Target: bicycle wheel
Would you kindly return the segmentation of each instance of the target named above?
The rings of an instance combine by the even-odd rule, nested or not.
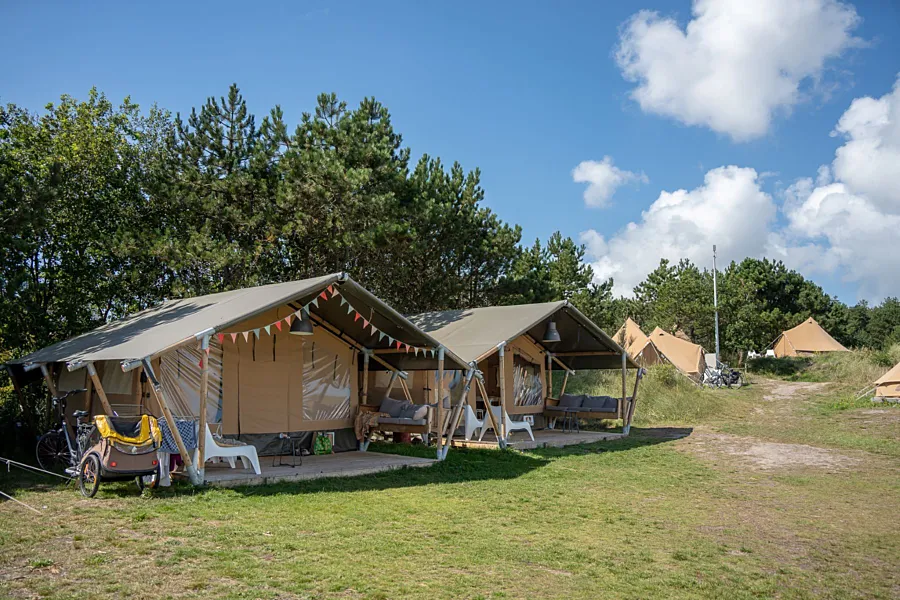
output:
[[[36,447],[36,457],[39,465],[42,469],[50,471],[59,471],[64,469],[70,465],[70,455],[67,443],[63,435],[58,431],[50,431],[41,436],[38,441]]]
[[[734,381],[728,386],[733,389],[737,389],[742,387],[744,383],[743,379],[742,374],[738,374]]]
[[[88,498],[94,497],[99,487],[100,479],[100,462],[98,458],[95,454],[91,454],[82,461],[79,471],[79,487],[82,495]]]

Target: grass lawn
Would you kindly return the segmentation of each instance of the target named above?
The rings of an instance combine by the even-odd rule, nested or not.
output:
[[[176,488],[138,496],[133,485],[104,484],[95,500],[82,499],[73,488],[39,487],[17,475],[0,475],[0,489],[43,511],[39,516],[9,502],[0,503],[0,596],[71,598],[123,595],[133,598],[735,598],[900,598],[900,409],[839,405],[826,386],[759,379],[742,390],[717,392],[648,381],[644,415],[628,439],[584,446],[523,452],[452,450],[444,464],[371,476],[231,490]],[[373,450],[433,454],[425,448],[373,445]],[[680,398],[692,396],[704,408],[691,412]]]

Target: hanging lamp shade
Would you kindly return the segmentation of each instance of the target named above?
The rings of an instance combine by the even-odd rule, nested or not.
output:
[[[542,342],[547,343],[553,343],[561,341],[560,335],[557,329],[555,321],[550,321],[547,325],[544,335],[543,334]]]
[[[308,336],[313,334],[313,326],[309,316],[302,311],[300,311],[300,316],[292,321],[289,332],[293,335]]]

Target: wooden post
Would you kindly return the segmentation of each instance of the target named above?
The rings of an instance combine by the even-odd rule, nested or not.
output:
[[[393,388],[394,384],[396,380],[399,375],[399,371],[394,371],[391,373],[391,377],[382,399],[388,398]]]
[[[86,391],[85,391],[87,402],[87,410],[89,417],[93,417],[93,379],[87,376],[85,385]]]
[[[405,379],[401,378],[400,381],[402,390],[403,390],[406,400],[412,403],[413,402],[411,394]]]
[[[501,436],[505,443],[507,440],[506,413],[505,407],[506,403],[506,380],[505,349],[505,343],[499,344],[499,374],[500,400],[500,406]]]
[[[443,388],[444,378],[444,359],[445,361],[444,346],[438,347],[438,369],[436,374],[437,378],[436,385],[437,415],[437,449],[438,459],[441,459],[443,441],[444,421],[443,400],[444,392]]]
[[[471,386],[471,382],[474,375],[475,367],[471,367],[467,372],[466,376],[465,385],[460,400],[454,408],[454,410],[450,417],[448,423],[446,444],[444,444],[440,459],[445,459],[448,451],[452,444],[452,440],[453,434],[458,427],[464,407],[467,405],[468,401],[467,397]]]
[[[57,398],[58,392],[49,369],[46,363],[40,363],[40,369],[44,377],[48,387],[48,389],[53,399]],[[49,423],[51,421],[53,401],[51,399],[46,405],[47,418]]]
[[[364,349],[363,354],[363,372],[362,395],[362,404],[368,404],[368,387],[369,371],[370,351]]]
[[[99,398],[106,414],[109,415],[113,415],[113,411],[103,388],[95,367],[93,362],[91,362],[86,364],[87,371]]]
[[[209,351],[210,335],[204,335],[201,340],[200,345],[202,365],[201,370],[199,418],[198,427],[198,436],[197,467],[201,474],[201,478],[205,472],[205,461],[206,457],[205,450],[208,404],[209,359]]]
[[[566,371],[564,377],[559,395],[560,398],[565,392],[565,390],[567,383],[569,375],[569,371]]]
[[[500,429],[498,422],[493,413],[491,407],[490,399],[484,386],[483,378],[479,377],[477,383],[478,388],[482,395],[486,408],[487,414],[498,440],[498,443],[501,448],[506,448],[506,442],[498,433]]]
[[[165,392],[162,388],[156,376],[149,359],[143,359],[143,365],[154,395],[166,420],[182,459],[191,482],[197,485],[201,485],[203,480],[193,463],[179,431],[175,420],[170,410]]]
[[[547,350],[547,370],[548,392],[548,397],[553,397],[553,372],[552,365],[553,367],[552,358],[552,354]]]
[[[632,397],[629,406],[628,412],[623,427],[623,434],[628,435],[630,432],[630,428],[634,413],[638,390],[638,385],[643,376],[644,372],[644,368],[639,368],[637,374]]]
[[[627,397],[627,383],[626,379],[627,373],[627,355],[623,349],[622,356],[622,400],[619,404],[617,412],[618,413],[617,418],[622,420],[623,416],[623,407]]]

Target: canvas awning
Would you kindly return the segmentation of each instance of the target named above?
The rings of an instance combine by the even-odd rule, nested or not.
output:
[[[213,333],[225,330],[276,307],[290,305],[297,309],[315,298],[330,286],[336,286],[340,294],[356,310],[350,313],[345,302],[322,302],[312,310],[313,315],[320,317],[336,330],[366,348],[371,349],[389,346],[387,336],[412,347],[435,349],[441,344],[342,272],[315,278],[267,285],[190,298],[171,300],[17,359],[8,362],[14,373],[23,371],[26,366],[47,363],[66,363],[74,366],[82,363],[104,361],[133,361],[156,356],[168,350],[189,342],[205,332]],[[437,363],[436,354],[385,354],[382,359],[400,370],[433,369]],[[450,368],[466,368],[466,364],[451,351],[446,351],[445,360]],[[369,327],[363,327],[362,319],[369,322]],[[363,316],[357,319],[356,311]]]
[[[704,369],[704,349],[700,345],[684,340],[658,327],[650,334],[649,338],[666,360],[670,362],[681,371],[692,378],[698,378]]]
[[[773,344],[776,356],[796,356],[800,354],[807,354],[823,352],[848,351],[848,349],[839,343],[811,317],[799,325],[782,333]]]
[[[619,345],[624,347],[629,356],[639,364],[643,366],[648,366],[660,362],[661,358],[657,349],[647,335],[645,335],[637,323],[628,317],[625,322],[617,332],[613,338]]]
[[[493,353],[501,343],[510,342],[526,333],[536,342],[561,358],[571,369],[604,369],[621,368],[623,348],[566,300],[548,303],[489,307],[424,313],[409,317],[411,321],[447,347],[451,349],[466,362],[482,360]],[[550,321],[555,321],[561,341],[553,344],[542,344],[541,340]],[[628,367],[636,367],[634,363],[628,358]],[[562,369],[555,362],[553,369]],[[576,356],[568,353],[586,353]]]

